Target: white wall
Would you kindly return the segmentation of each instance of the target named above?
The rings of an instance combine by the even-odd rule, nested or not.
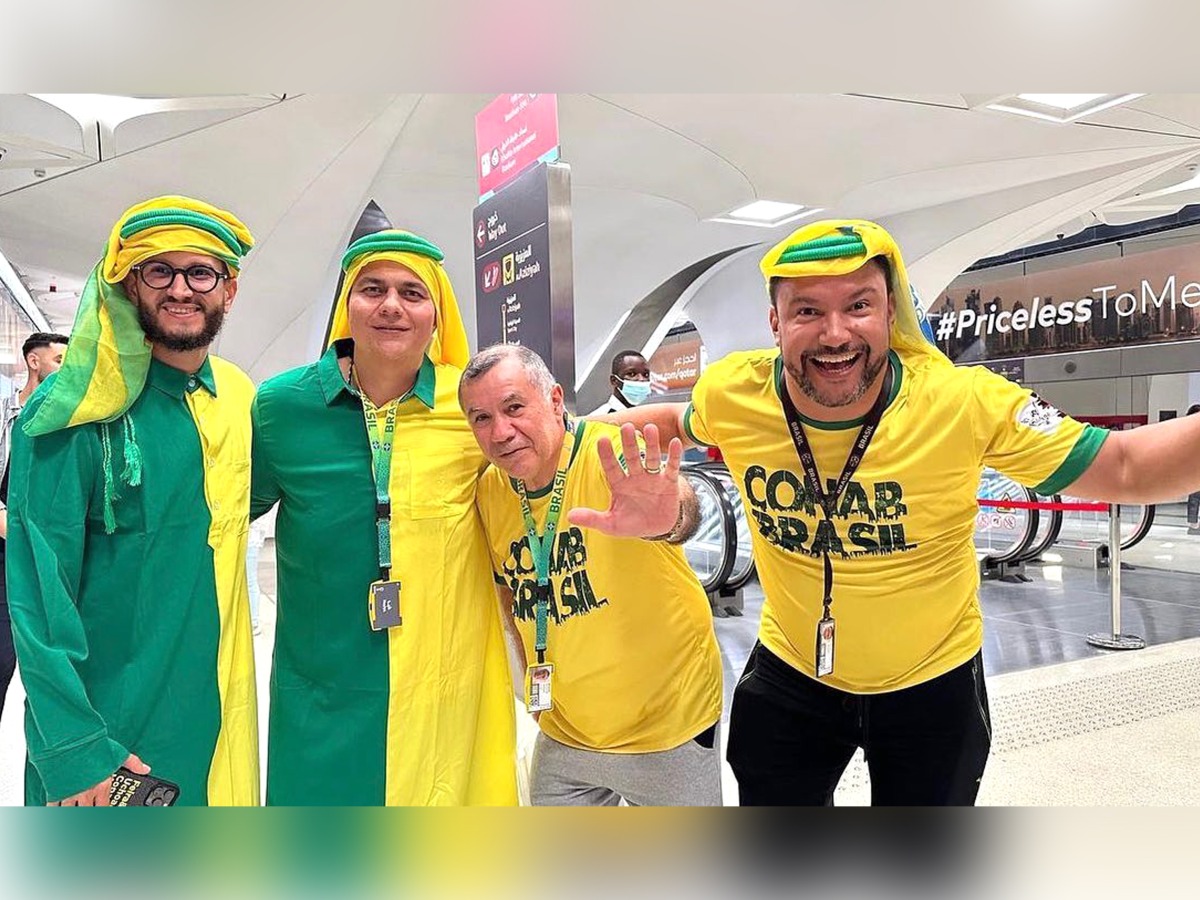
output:
[[[1184,416],[1190,403],[1189,396],[1189,389],[1192,376],[1188,374],[1164,374],[1150,376],[1148,407],[1149,422],[1160,421],[1160,411],[1174,411],[1176,416]]]
[[[1148,378],[1144,376],[1035,383],[1028,385],[1047,401],[1069,415],[1078,416],[1148,415]]]

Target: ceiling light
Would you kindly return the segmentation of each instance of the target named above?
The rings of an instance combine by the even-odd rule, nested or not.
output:
[[[1104,94],[1017,94],[1019,99],[1044,105],[1053,106],[1063,110],[1070,111],[1108,95]]]
[[[996,102],[987,104],[986,108],[1061,123],[1069,122],[1144,96],[1139,93],[1126,94],[1021,94],[1011,95]]]
[[[758,200],[738,208],[728,213],[729,217],[759,221],[771,221],[785,217],[802,209],[802,205],[766,200]]]
[[[757,200],[727,212],[721,216],[713,217],[709,221],[764,227],[773,227],[821,212],[821,208],[804,206],[798,204],[767,200]]]

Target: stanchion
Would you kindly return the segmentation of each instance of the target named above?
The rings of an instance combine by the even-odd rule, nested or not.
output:
[[[1111,634],[1097,633],[1088,636],[1087,641],[1090,645],[1105,649],[1124,650],[1132,650],[1145,648],[1145,642],[1141,637],[1121,633],[1121,559],[1120,508],[1118,504],[1112,504],[1109,508],[1110,519],[1109,536],[1109,564],[1112,608],[1111,613],[1112,628]]]

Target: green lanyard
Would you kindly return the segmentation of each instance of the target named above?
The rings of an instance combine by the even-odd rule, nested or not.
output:
[[[570,452],[564,437],[564,443],[559,467],[555,474],[549,507],[546,517],[545,529],[540,537],[523,480],[517,480],[516,485],[521,503],[524,522],[539,588],[536,606],[535,629],[535,649],[539,666],[544,663],[547,645],[548,609],[551,588],[549,581],[550,559],[555,535],[562,510],[567,476],[567,463]],[[573,423],[568,423],[567,431],[573,433]]]
[[[363,392],[359,390],[372,456],[372,468],[376,491],[376,519],[380,576],[381,581],[390,581],[391,555],[390,525],[391,509],[389,489],[391,465],[398,401],[393,401],[385,406],[383,426],[381,431],[379,419],[380,411]],[[353,367],[350,375],[353,382]]]

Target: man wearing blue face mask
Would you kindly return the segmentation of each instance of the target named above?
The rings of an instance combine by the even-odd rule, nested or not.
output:
[[[623,350],[613,357],[610,379],[612,394],[606,402],[593,411],[589,415],[607,415],[640,405],[650,396],[650,371],[647,360],[641,353],[631,350]]]

